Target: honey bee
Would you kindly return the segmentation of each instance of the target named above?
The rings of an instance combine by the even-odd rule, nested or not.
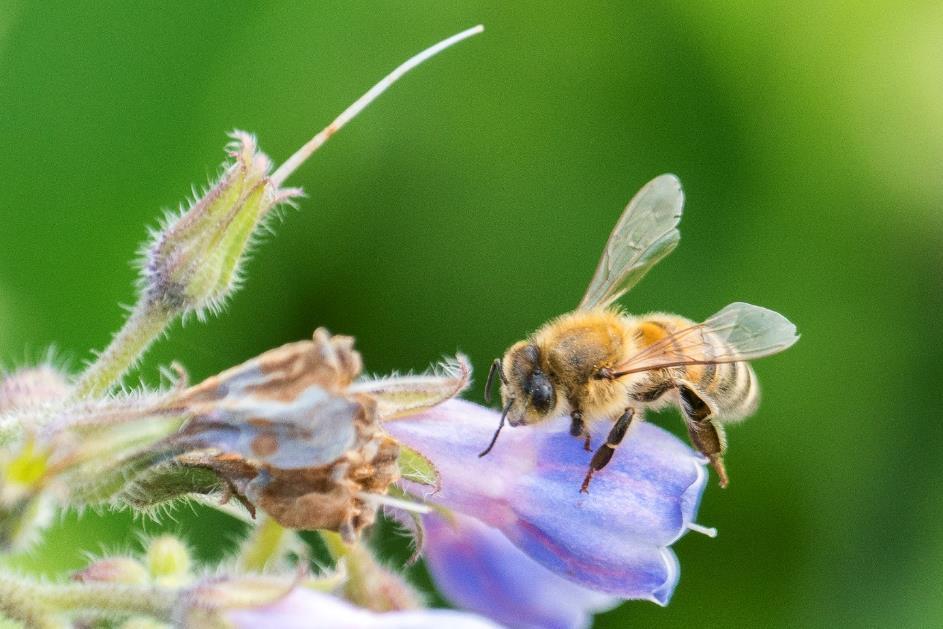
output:
[[[760,396],[755,374],[748,361],[785,350],[798,339],[794,325],[774,311],[744,303],[732,303],[699,324],[677,315],[656,313],[634,317],[613,304],[677,246],[684,196],[678,178],[665,173],[645,185],[628,204],[610,236],[597,269],[578,308],[547,323],[528,338],[511,346],[502,359],[494,359],[486,384],[485,398],[489,404],[496,374],[500,378],[503,409],[498,429],[482,456],[491,451],[506,420],[512,427],[570,415],[570,434],[584,438],[584,449],[591,451],[588,423],[609,419],[615,422],[605,443],[594,452],[580,492],[587,492],[593,474],[606,466],[634,420],[640,420],[642,411],[674,404],[681,411],[692,446],[708,458],[723,488],[729,484],[723,457],[726,446],[723,424],[741,420],[755,412]]]

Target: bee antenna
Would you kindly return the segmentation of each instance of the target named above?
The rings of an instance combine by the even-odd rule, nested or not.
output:
[[[492,450],[501,431],[505,424],[505,421],[511,407],[515,400],[514,398],[510,398],[503,410],[498,427],[491,441],[486,449],[478,455],[480,458],[485,456]]]
[[[507,379],[503,372],[500,358],[496,358],[491,365],[485,386],[484,398],[486,403],[490,404],[492,400],[492,394],[495,374],[497,373],[504,384],[507,384]]]

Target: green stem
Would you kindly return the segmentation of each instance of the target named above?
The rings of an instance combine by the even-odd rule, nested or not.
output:
[[[35,586],[37,598],[49,607],[58,611],[73,612],[85,610],[119,614],[145,614],[165,621],[170,619],[178,597],[177,590],[153,586],[141,586],[119,585],[108,583],[96,584],[87,584],[39,585]]]
[[[326,530],[320,530],[318,532],[327,550],[331,557],[336,562],[346,557],[349,553],[350,547],[344,542],[339,534],[335,532]]]
[[[253,529],[248,538],[244,541],[237,560],[237,564],[239,572],[263,572],[265,568],[277,564],[283,557],[289,546],[294,533],[284,528],[273,519],[266,516],[262,516],[258,525]]]
[[[62,627],[53,616],[57,613],[76,613],[89,612],[107,615],[130,614],[143,614],[165,621],[170,621],[179,593],[171,589],[149,586],[135,586],[106,583],[66,584],[44,584],[6,577],[0,577],[0,611],[9,618],[21,621],[29,627]]]
[[[369,565],[365,565],[364,559],[372,559],[364,556],[365,552],[357,545],[347,545],[338,533],[320,529],[319,533],[328,552],[338,567],[343,564],[346,580],[344,586],[344,594],[347,599],[356,604],[360,604],[363,599],[368,598],[368,593],[370,586],[368,575],[369,571]]]
[[[0,618],[20,622],[26,627],[42,629],[60,629],[63,625],[51,616],[50,611],[46,609],[35,599],[31,587],[16,580],[0,577]]]
[[[346,544],[338,533],[326,530],[320,530],[319,533],[328,552],[338,568],[343,563],[346,579],[344,590],[344,594],[351,602],[358,603],[368,588],[367,572],[369,568],[364,565],[364,552],[359,546]]]
[[[175,318],[178,313],[173,310],[142,299],[134,309],[122,328],[109,345],[83,373],[77,383],[72,397],[77,399],[106,394],[134,364]]]
[[[342,562],[347,576],[343,594],[348,600],[356,605],[380,612],[409,609],[421,608],[421,599],[417,592],[399,575],[382,566],[363,543],[346,544],[337,532],[321,530],[319,533],[331,557],[338,563]]]

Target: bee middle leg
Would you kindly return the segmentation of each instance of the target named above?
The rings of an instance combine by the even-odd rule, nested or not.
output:
[[[627,408],[614,425],[609,434],[605,443],[597,449],[590,463],[589,468],[581,486],[580,493],[588,493],[588,487],[594,473],[602,469],[608,464],[612,457],[615,450],[624,438],[629,428],[634,417],[635,411],[631,408]]]
[[[721,488],[726,488],[730,482],[726,471],[723,458],[723,453],[725,449],[725,441],[723,429],[711,419],[711,409],[692,389],[680,383],[678,389],[680,395],[681,407],[688,430],[689,438],[693,446],[708,458],[712,466],[718,475]]]

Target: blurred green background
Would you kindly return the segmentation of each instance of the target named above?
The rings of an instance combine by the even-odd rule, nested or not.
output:
[[[597,626],[831,626],[839,624],[943,625],[942,434],[939,410],[943,249],[943,6],[939,2],[649,3],[160,3],[32,3],[3,1],[0,9],[0,361],[8,366],[39,359],[51,344],[74,369],[105,345],[134,296],[130,259],[155,219],[216,173],[228,129],[257,132],[262,147],[279,163],[389,69],[433,42],[481,21],[487,30],[407,77],[320,151],[291,181],[309,194],[254,254],[244,288],[221,318],[179,327],[151,353],[139,377],[153,384],[156,366],[179,358],[198,379],[279,344],[307,337],[317,325],[356,336],[370,372],[421,369],[445,353],[467,352],[479,373],[469,397],[479,400],[487,363],[528,331],[578,303],[613,223],[633,192],[659,172],[677,172],[688,193],[681,246],[623,301],[632,311],[665,310],[701,319],[732,301],[745,300],[779,310],[798,324],[803,339],[789,352],[756,364],[766,395],[757,417],[730,431],[730,489],[708,488],[698,521],[720,530],[717,540],[691,534],[676,545],[683,575],[670,607],[633,602],[598,618]],[[134,546],[128,515],[66,517],[43,547],[20,564],[51,574],[81,564],[84,550]],[[204,557],[216,557],[231,533],[224,517],[183,511],[163,528],[186,531]],[[665,414],[661,423],[680,434],[678,418]]]

